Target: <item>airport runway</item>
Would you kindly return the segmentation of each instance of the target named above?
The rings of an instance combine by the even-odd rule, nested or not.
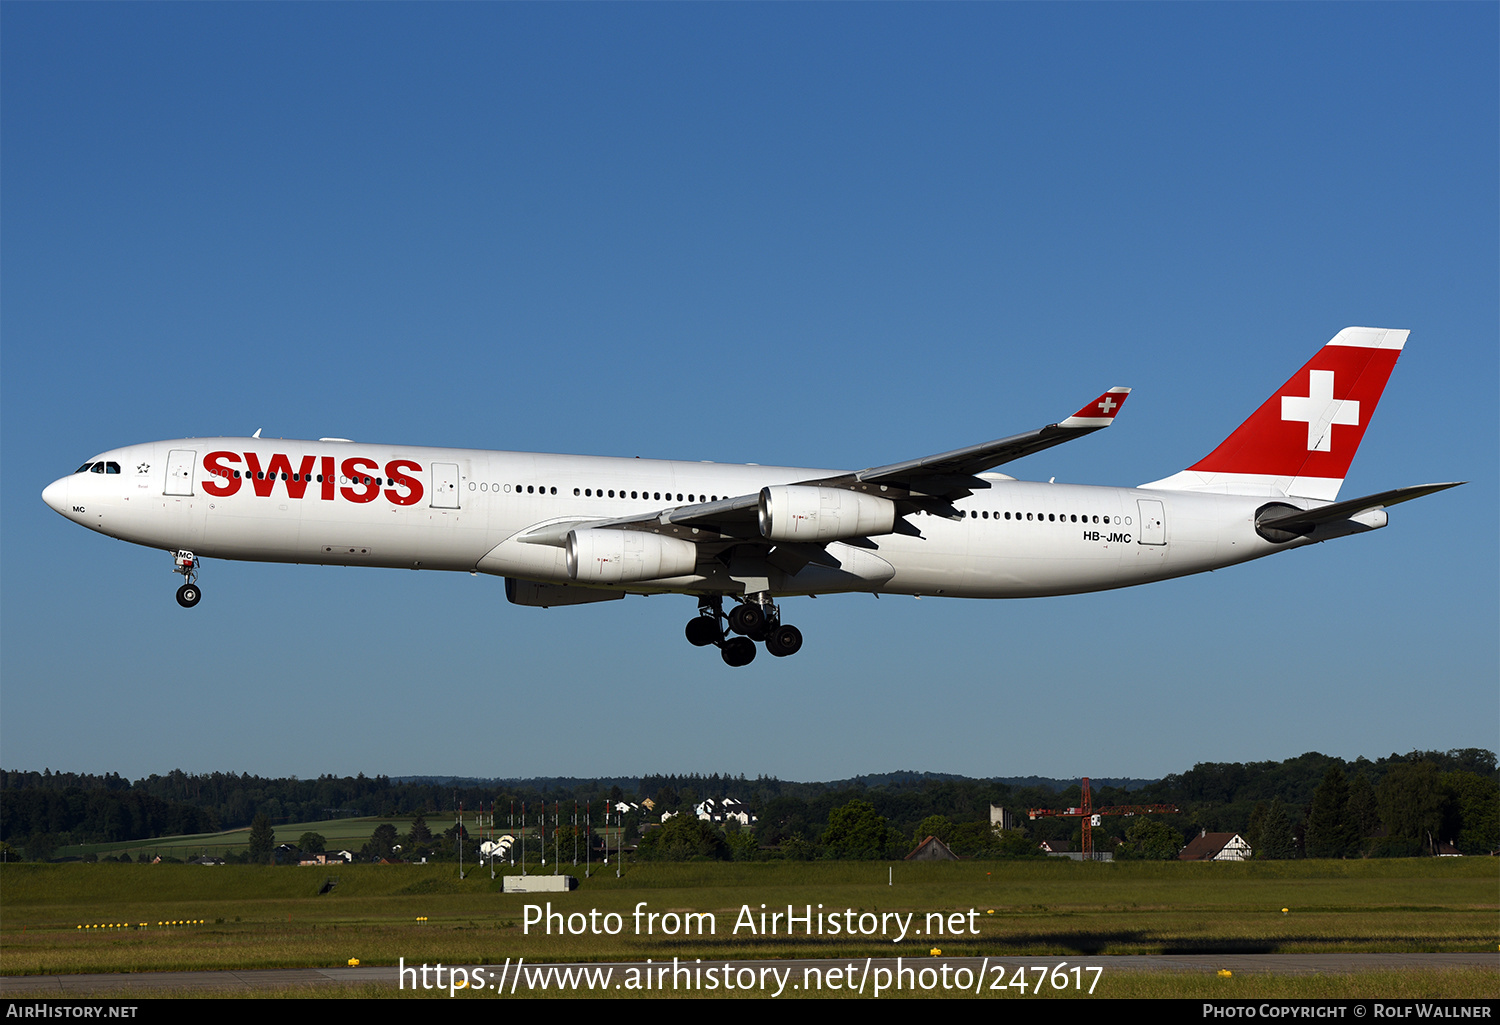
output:
[[[995,978],[1013,979],[1016,968],[1025,968],[1031,980],[1062,966],[1070,989],[1074,968],[1085,969],[1078,978],[1085,992],[1097,966],[1105,976],[1122,971],[1176,971],[1211,975],[1225,969],[1234,973],[1298,975],[1420,968],[1484,967],[1500,970],[1500,953],[1348,953],[1344,954],[1161,955],[960,958],[924,957],[902,959],[907,971],[947,967],[950,977],[967,970],[977,989],[987,989]],[[147,996],[169,992],[180,995],[273,989],[296,989],[338,985],[378,985],[398,989],[397,967],[339,967],[322,968],[0,977],[0,998],[99,998],[117,993]],[[838,979],[843,989],[853,990],[862,974],[898,970],[895,958],[835,960],[711,960],[679,962],[679,969],[698,969],[732,973],[792,970],[799,983],[806,969],[819,977]],[[578,965],[525,964],[526,976],[518,980],[519,965],[457,966],[469,971],[483,967],[492,994],[503,977],[505,992],[525,993],[525,978],[549,978],[548,968],[571,969]],[[672,961],[593,963],[591,969],[613,969],[616,981],[629,971],[672,971]],[[420,978],[408,964],[406,988],[420,984]],[[436,977],[429,970],[428,983]]]

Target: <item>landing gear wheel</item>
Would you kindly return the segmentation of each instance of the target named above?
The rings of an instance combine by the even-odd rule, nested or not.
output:
[[[778,657],[785,657],[796,653],[802,645],[803,641],[802,634],[796,627],[789,625],[780,625],[771,631],[766,640],[767,651],[772,655]]]
[[[201,592],[196,585],[198,561],[192,551],[178,550],[173,554],[174,571],[182,576],[185,582],[176,592],[176,600],[183,608],[193,608],[201,598]]]
[[[740,637],[726,641],[722,647],[721,654],[725,663],[733,668],[747,665],[755,658],[756,650],[755,643],[746,638]]]
[[[760,605],[748,601],[739,605],[729,613],[728,619],[730,628],[736,633],[752,637],[765,630],[767,622],[765,613]]]
[[[705,646],[722,643],[722,632],[716,617],[704,616],[700,615],[689,621],[686,626],[685,632],[687,640],[694,646]]]

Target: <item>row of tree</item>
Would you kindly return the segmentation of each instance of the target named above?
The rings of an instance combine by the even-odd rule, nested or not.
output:
[[[456,848],[451,835],[432,836],[421,815],[448,815],[457,807],[496,809],[498,821],[507,821],[507,808],[576,805],[602,826],[602,809],[634,801],[635,809],[610,821],[641,840],[641,856],[724,856],[849,857],[902,855],[927,835],[937,836],[963,856],[984,856],[1033,850],[1038,840],[1081,840],[1077,821],[1050,817],[1026,822],[1029,808],[1065,808],[1082,804],[1081,786],[1061,781],[1005,782],[904,772],[825,785],[722,775],[645,777],[629,787],[621,780],[552,780],[540,781],[408,780],[368,777],[277,780],[223,773],[195,776],[177,772],[131,783],[121,777],[7,771],[0,774],[0,839],[32,858],[47,858],[72,843],[107,843],[244,826],[261,817],[268,824],[355,815],[419,819],[422,829],[391,841],[406,856],[440,856]],[[1487,853],[1500,845],[1500,781],[1493,752],[1467,749],[1348,762],[1315,753],[1277,763],[1201,764],[1185,773],[1134,787],[1104,786],[1093,793],[1094,805],[1175,803],[1181,815],[1112,824],[1095,831],[1095,846],[1125,856],[1155,856],[1202,830],[1242,832],[1262,857],[1330,857],[1419,853],[1446,839],[1468,854]],[[712,829],[716,839],[688,826],[700,801],[728,797],[746,804],[758,819],[750,830]],[[989,829],[990,806],[1002,806],[1027,827],[1025,842]],[[642,831],[671,810],[670,829]]]

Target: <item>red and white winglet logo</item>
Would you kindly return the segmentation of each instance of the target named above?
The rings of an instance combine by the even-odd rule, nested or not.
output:
[[[1340,400],[1334,398],[1334,370],[1311,370],[1309,377],[1309,394],[1305,397],[1281,396],[1281,420],[1307,422],[1307,451],[1331,452],[1332,425],[1359,426],[1359,401],[1350,399]]]
[[[1111,389],[1080,409],[1070,417],[1060,422],[1059,426],[1067,428],[1096,428],[1109,426],[1130,392],[1130,388],[1116,387]]]

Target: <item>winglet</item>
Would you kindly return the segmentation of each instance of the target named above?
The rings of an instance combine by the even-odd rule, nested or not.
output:
[[[1114,387],[1109,390],[1068,418],[1060,422],[1057,426],[1067,428],[1102,428],[1110,425],[1131,390],[1126,387]]]

